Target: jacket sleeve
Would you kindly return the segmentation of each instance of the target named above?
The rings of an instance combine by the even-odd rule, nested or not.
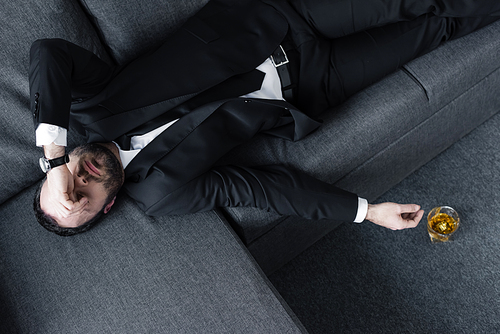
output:
[[[140,186],[148,190],[147,195],[143,192],[136,200],[141,208],[149,215],[155,216],[192,213],[210,210],[219,207],[253,207],[276,212],[283,215],[294,215],[309,219],[329,219],[347,221],[354,221],[358,207],[358,197],[354,194],[343,190],[298,171],[293,170],[281,165],[251,167],[223,166],[217,167],[172,191],[168,190],[168,186],[162,187],[163,178],[160,172],[154,172],[148,176],[147,182],[141,182]],[[128,184],[125,188],[132,197],[137,193],[134,188],[134,184]]]
[[[95,54],[72,43],[61,39],[45,39],[36,41],[31,45],[29,76],[31,109],[34,121],[35,130],[40,123],[53,124],[68,129],[71,104],[74,100],[83,99],[93,96],[103,89],[112,76],[114,68],[98,58]]]

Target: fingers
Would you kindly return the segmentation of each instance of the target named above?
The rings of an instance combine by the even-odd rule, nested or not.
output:
[[[398,204],[400,209],[401,214],[408,213],[415,213],[419,211],[420,210],[420,206],[415,204]]]
[[[424,212],[423,210],[419,210],[419,211],[409,214],[406,216],[402,215],[402,218],[405,223],[406,223],[406,227],[404,228],[412,228],[416,227],[419,223],[423,216]]]
[[[424,212],[424,210],[418,210],[417,212],[409,213],[407,218],[404,218],[408,220],[420,221],[423,216]]]
[[[399,228],[397,229],[403,229],[412,228],[417,227],[423,216],[424,212],[424,210],[420,210],[420,206],[411,204],[409,205],[401,205],[403,213],[400,216]]]
[[[72,212],[73,210],[74,214],[79,214],[83,211],[84,211],[86,207],[89,202],[87,198],[85,197],[83,197],[79,200],[81,201],[76,202],[74,206]]]
[[[69,194],[64,193],[59,196],[55,198],[51,201],[53,207],[57,213],[57,216],[61,218],[67,218],[81,214],[85,209],[88,203],[88,199],[86,197],[82,197],[78,202],[71,200]]]
[[[367,219],[378,225],[394,230],[399,230],[416,227],[419,223],[423,216],[424,211],[420,209],[420,206],[415,204],[380,203],[382,204],[369,205],[369,210],[367,215]]]
[[[399,204],[399,208],[401,215],[402,220],[406,222],[408,227],[413,227],[417,226],[423,216],[424,212],[419,205],[413,204]]]
[[[78,202],[74,202],[70,200],[66,201],[64,207],[65,205],[66,210],[65,211],[65,218],[66,218],[81,214],[85,209],[86,206],[88,202],[87,198],[83,197]]]

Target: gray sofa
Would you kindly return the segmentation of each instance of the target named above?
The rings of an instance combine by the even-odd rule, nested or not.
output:
[[[2,3],[0,14],[1,42],[0,153],[0,333],[285,333],[306,332],[303,326],[272,286],[266,277],[341,223],[329,221],[309,221],[248,208],[228,209],[190,215],[153,218],[145,216],[130,199],[123,195],[103,222],[85,234],[66,238],[50,234],[35,222],[31,209],[33,194],[43,175],[36,163],[42,151],[35,147],[32,117],[29,110],[28,53],[31,42],[39,38],[65,38],[94,52],[107,61],[123,63],[156,46],[204,4],[206,0],[167,1],[163,0],[34,0],[28,1],[10,0]],[[473,34],[452,42],[412,62],[396,73],[356,95],[340,107],[325,113],[323,128],[297,144],[261,135],[227,156],[220,162],[250,165],[282,162],[373,200],[491,116],[500,110],[500,21]],[[72,133],[68,144],[73,147],[85,140]]]

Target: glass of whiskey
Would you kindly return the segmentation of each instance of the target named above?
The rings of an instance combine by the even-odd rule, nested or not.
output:
[[[457,212],[452,208],[448,206],[441,206],[432,209],[429,213],[427,219],[427,229],[432,243],[445,242],[449,241],[452,234],[456,232],[460,224],[460,219]]]

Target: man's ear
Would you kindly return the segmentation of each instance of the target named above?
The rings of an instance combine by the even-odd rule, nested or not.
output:
[[[110,203],[107,204],[104,209],[104,214],[107,214],[108,213],[115,202],[116,196],[115,196]]]

